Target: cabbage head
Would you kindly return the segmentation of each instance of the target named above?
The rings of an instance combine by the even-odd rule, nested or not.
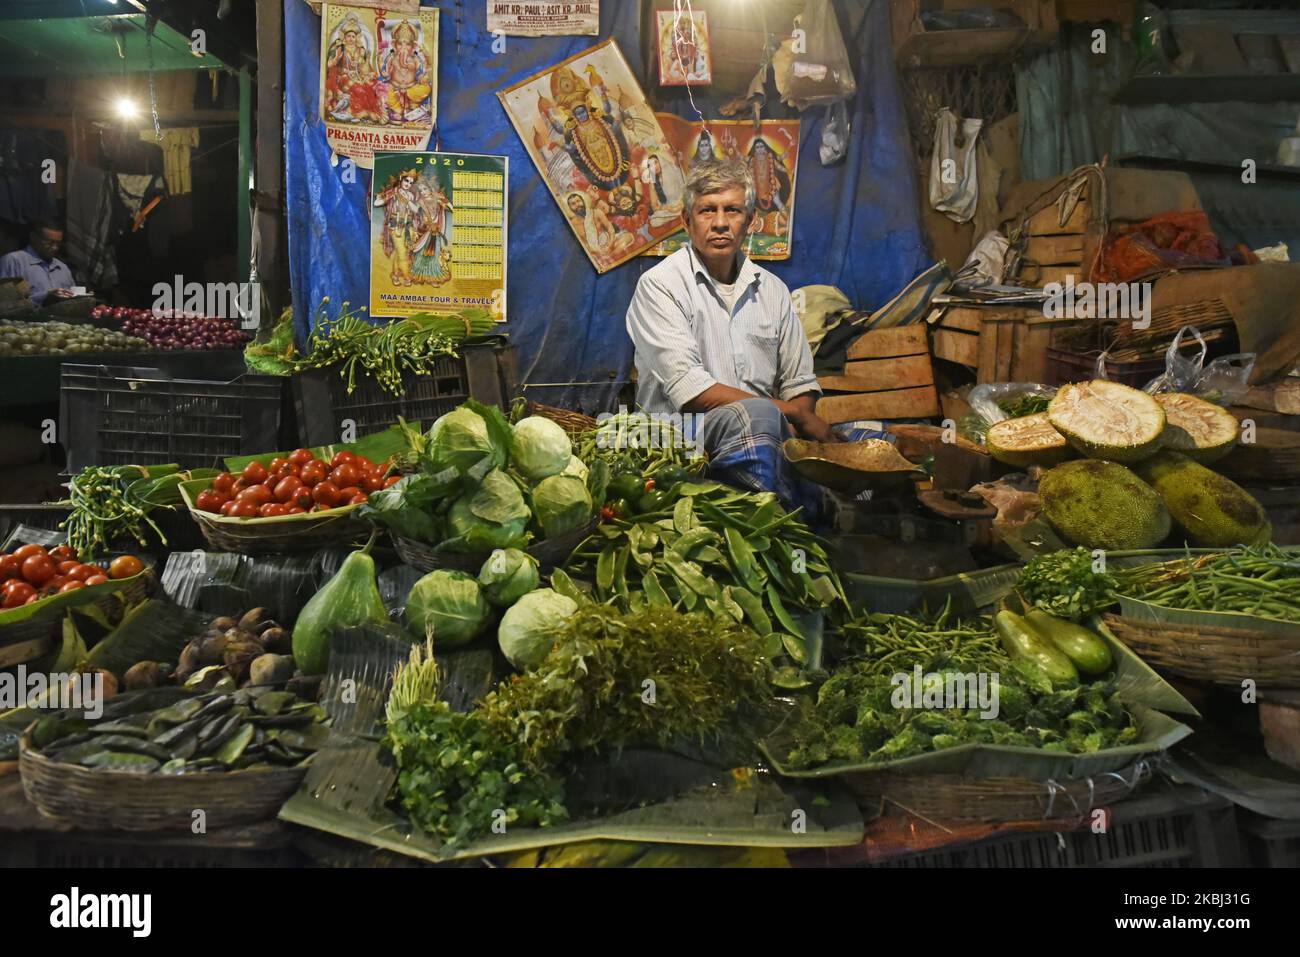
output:
[[[445,414],[435,421],[428,433],[428,443],[426,469],[430,474],[436,474],[453,467],[463,473],[493,451],[493,445],[485,419],[470,408],[461,406]]]
[[[527,525],[531,514],[519,488],[511,478],[500,470],[493,470],[486,475],[478,488],[461,496],[452,504],[447,517],[447,528],[451,538],[442,545],[445,550],[471,554],[487,553],[494,549],[519,547],[527,543]]]
[[[539,665],[547,656],[557,637],[579,605],[573,600],[548,588],[532,591],[522,596],[516,603],[506,610],[498,627],[498,640],[502,652],[514,667],[521,670]]]
[[[539,564],[537,560],[523,551],[513,548],[495,550],[484,563],[479,573],[478,580],[489,602],[498,607],[509,607],[525,594],[537,588],[539,581]]]
[[[575,477],[585,483],[587,482],[589,474],[588,468],[584,462],[574,454],[570,459],[569,464],[562,470],[561,475]]]
[[[436,649],[456,648],[469,642],[483,631],[491,616],[491,610],[479,584],[472,576],[456,570],[438,569],[424,576],[414,584],[407,599],[406,612],[409,623],[418,636],[431,635]]]
[[[579,528],[592,517],[592,501],[585,483],[573,476],[556,475],[542,480],[532,492],[533,510],[545,539],[557,537]]]
[[[568,466],[572,457],[572,445],[567,435],[561,427],[550,419],[538,416],[529,416],[514,424],[511,451],[514,464],[521,473],[532,482],[560,473]]]

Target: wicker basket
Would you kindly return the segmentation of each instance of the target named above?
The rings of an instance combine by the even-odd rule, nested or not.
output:
[[[977,779],[958,775],[911,775],[885,772],[844,777],[863,806],[876,806],[882,800],[917,816],[934,821],[997,823],[1034,820],[1081,820],[1094,808],[1111,805],[1129,797],[1151,778],[1150,763],[1144,760],[1120,771],[1105,773],[1079,780],[1059,781],[1039,781],[1010,777]]]
[[[526,411],[529,416],[539,416],[552,420],[561,426],[571,438],[594,429],[599,425],[596,419],[581,413],[531,402],[526,405]]]
[[[1178,677],[1240,687],[1242,680],[1250,679],[1260,686],[1283,688],[1300,688],[1300,627],[1267,631],[1230,627],[1153,622],[1107,613],[1102,619],[1116,637],[1157,670]]]
[[[195,809],[204,810],[208,829],[253,823],[275,817],[283,803],[297,790],[307,770],[304,766],[173,775],[149,774],[92,769],[53,761],[30,749],[30,727],[20,740],[19,769],[25,794],[43,815],[87,829],[118,829],[131,831],[188,830],[193,825]]]
[[[393,539],[396,550],[404,563],[421,571],[427,572],[442,568],[462,571],[477,575],[487,557],[486,553],[477,556],[438,551],[435,547],[393,534]],[[599,521],[593,518],[585,525],[564,536],[545,540],[526,549],[527,553],[538,561],[544,574],[565,563],[576,548],[593,533]]]
[[[192,515],[211,550],[252,555],[309,553],[332,547],[364,543],[372,529],[352,516],[353,506],[334,515],[324,514],[311,520],[251,519],[240,521],[221,521],[219,517],[192,510]]]

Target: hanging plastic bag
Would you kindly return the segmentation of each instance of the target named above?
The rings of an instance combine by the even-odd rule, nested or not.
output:
[[[958,119],[950,109],[944,108],[937,112],[929,185],[929,198],[932,207],[957,222],[965,223],[974,216],[978,200],[978,182],[975,146],[983,123],[983,119]]]
[[[781,58],[776,64],[776,82],[784,102],[801,110],[811,105],[829,104],[852,96],[857,89],[846,47],[830,0],[807,0],[803,13],[795,19],[795,31],[789,59]]]
[[[1178,331],[1166,352],[1166,371],[1143,387],[1148,394],[1177,392],[1194,395],[1224,405],[1233,405],[1242,399],[1249,387],[1248,383],[1256,358],[1256,353],[1239,353],[1221,357],[1205,365],[1208,348],[1204,338],[1194,326],[1187,325]],[[1199,350],[1191,359],[1182,354],[1183,338],[1189,334],[1199,342]],[[1098,361],[1099,371],[1104,372],[1104,354]]]

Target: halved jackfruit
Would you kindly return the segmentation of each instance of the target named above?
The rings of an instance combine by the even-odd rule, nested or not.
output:
[[[1233,415],[1221,406],[1189,394],[1157,394],[1155,398],[1165,410],[1167,422],[1162,438],[1162,447],[1182,453],[1203,465],[1211,463],[1225,456],[1235,445],[1239,431],[1239,423]]]
[[[1018,467],[1057,465],[1070,455],[1070,443],[1050,424],[1046,412],[1004,420],[991,426],[986,433],[986,446],[990,454],[999,461]]]
[[[1136,462],[1158,450],[1167,416],[1162,406],[1146,393],[1121,384],[1102,379],[1062,386],[1052,401],[1047,414],[1051,425],[1085,456],[1123,463]]]

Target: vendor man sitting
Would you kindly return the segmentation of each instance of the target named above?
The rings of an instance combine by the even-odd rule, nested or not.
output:
[[[635,349],[638,406],[648,413],[697,413],[698,428],[688,430],[709,455],[711,476],[741,488],[775,491],[788,507],[804,507],[810,518],[816,517],[821,492],[798,477],[784,460],[780,443],[794,435],[823,442],[840,439],[814,411],[819,392],[808,341],[796,315],[788,288],[780,279],[745,256],[742,247],[755,211],[755,184],[745,164],[729,162],[698,165],[686,178],[683,216],[691,242],[642,275],[625,318]]]
[[[60,300],[73,297],[74,276],[67,264],[55,257],[55,253],[62,247],[64,236],[63,230],[51,222],[38,220],[31,224],[29,244],[26,248],[9,253],[0,258],[0,278],[22,278],[28,282],[32,304],[38,307]]]

